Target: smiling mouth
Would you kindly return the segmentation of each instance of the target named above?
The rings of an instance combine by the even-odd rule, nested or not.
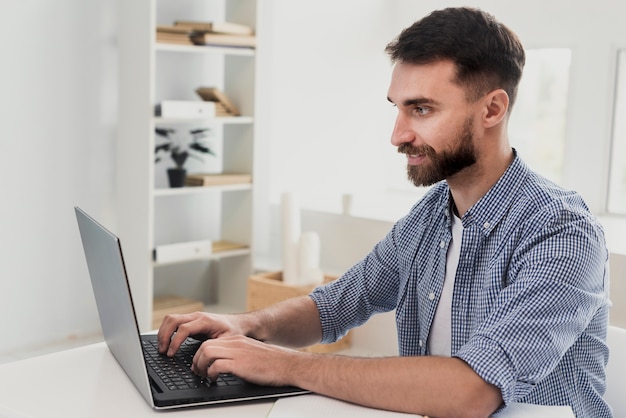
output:
[[[407,143],[400,145],[397,150],[400,153],[405,154],[409,158],[424,158],[432,154],[431,149],[425,145],[418,147],[413,146]]]

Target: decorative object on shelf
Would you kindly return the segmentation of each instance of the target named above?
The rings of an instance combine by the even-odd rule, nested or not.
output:
[[[159,116],[165,118],[178,118],[182,119],[205,118],[212,118],[216,116],[216,103],[212,102],[195,100],[191,101],[187,100],[164,100],[155,106],[155,116]]]
[[[175,136],[176,130],[172,128],[155,127],[156,134],[166,139],[167,142],[160,144],[155,147],[155,155],[156,153],[155,163],[161,161],[159,154],[162,151],[169,153],[176,166],[175,168],[169,168],[167,172],[170,184],[170,187],[183,187],[185,184],[186,174],[185,163],[190,156],[197,159],[203,160],[197,153],[207,154],[215,156],[215,154],[203,140],[208,135],[205,133],[211,130],[208,128],[203,128],[188,130],[192,138],[191,141],[182,142]]]
[[[297,285],[299,280],[298,261],[298,243],[301,233],[300,209],[297,194],[286,192],[281,195],[281,233],[282,255],[283,268],[282,279],[288,285]]]
[[[172,25],[157,25],[156,32],[156,41],[162,43],[170,43],[182,45],[205,45],[235,47],[243,47],[254,48],[256,45],[256,39],[253,28],[249,26],[241,24],[229,22],[207,22],[185,21],[177,21]]]
[[[213,244],[211,240],[201,240],[199,241],[184,242],[169,244],[165,244],[156,246],[153,252],[153,258],[156,263],[174,263],[188,260],[192,260],[211,257],[212,253],[212,246]]]
[[[317,285],[301,285],[303,286],[289,285],[283,281],[283,273],[279,271],[277,272],[265,272],[251,275],[248,279],[247,292],[247,310],[252,311],[260,309],[290,298],[308,295]],[[301,351],[319,353],[327,353],[349,348],[352,340],[352,335],[349,331],[343,338],[334,343],[328,344],[318,344],[301,349]],[[324,275],[323,283],[328,283],[336,279],[336,276]]]
[[[153,260],[155,266],[180,263],[184,263],[189,261],[207,259],[217,259],[234,255],[240,255],[250,251],[250,247],[246,244],[223,240],[213,241],[209,240],[182,242],[170,244],[158,245],[153,250]]]
[[[167,168],[167,172],[169,184],[171,188],[180,188],[184,186],[186,177],[186,169],[177,167],[175,168]]]
[[[174,22],[174,26],[180,29],[185,29],[198,33],[218,33],[234,35],[254,35],[254,31],[250,26],[238,23],[228,22],[210,22],[188,21],[183,21],[179,20]]]
[[[321,254],[320,247],[321,247],[319,234],[312,231],[305,231],[300,235],[298,243],[298,261],[299,283],[304,284],[310,284],[314,285],[323,283],[324,278],[323,272],[320,267]]]
[[[245,184],[249,184],[252,182],[250,174],[240,173],[220,173],[216,174],[208,173],[195,173],[187,175],[185,185],[195,187],[204,187],[222,185]]]
[[[309,231],[301,232],[300,211],[297,195],[290,192],[286,192],[281,195],[281,227],[283,272],[282,279],[286,284],[295,286],[306,285],[317,285],[323,282],[324,276],[320,266],[320,238],[316,232]]]
[[[198,87],[195,92],[205,101],[216,103],[216,116],[240,116],[241,114],[239,110],[223,92],[217,88],[213,87]]]

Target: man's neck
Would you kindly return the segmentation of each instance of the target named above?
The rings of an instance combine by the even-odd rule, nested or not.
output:
[[[483,158],[470,167],[467,168],[447,179],[447,182],[450,189],[454,204],[455,211],[459,217],[463,217],[466,212],[491,189],[504,173],[514,159],[514,155],[513,151],[509,146],[508,151],[503,151],[499,153],[495,153],[487,158]]]

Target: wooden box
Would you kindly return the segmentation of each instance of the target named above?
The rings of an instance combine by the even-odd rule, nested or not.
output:
[[[294,286],[283,283],[282,278],[282,272],[269,272],[265,273],[260,273],[250,276],[248,280],[247,295],[247,311],[257,310],[284,300],[295,297],[308,295],[316,286],[315,285],[303,286]],[[320,353],[329,353],[348,348],[351,344],[351,333],[349,332],[342,339],[334,343],[328,344],[318,344],[301,349],[301,351]],[[336,279],[336,276],[324,275],[324,282],[327,283]]]
[[[158,329],[165,316],[168,314],[181,314],[192,313],[198,311],[203,311],[204,307],[203,302],[199,301],[172,295],[168,295],[164,296],[158,296],[154,298],[153,305],[153,318],[152,325],[153,329]]]

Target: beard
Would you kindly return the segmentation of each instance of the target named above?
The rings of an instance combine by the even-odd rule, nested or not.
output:
[[[432,164],[427,164],[413,165],[407,164],[407,175],[409,180],[416,186],[429,186],[434,184],[451,176],[472,165],[476,162],[476,153],[473,141],[473,119],[467,118],[456,138],[457,147],[454,150],[437,153],[431,146],[425,145],[416,148],[408,143],[401,144],[398,148],[399,153],[409,154],[413,155],[418,154],[427,156]]]

